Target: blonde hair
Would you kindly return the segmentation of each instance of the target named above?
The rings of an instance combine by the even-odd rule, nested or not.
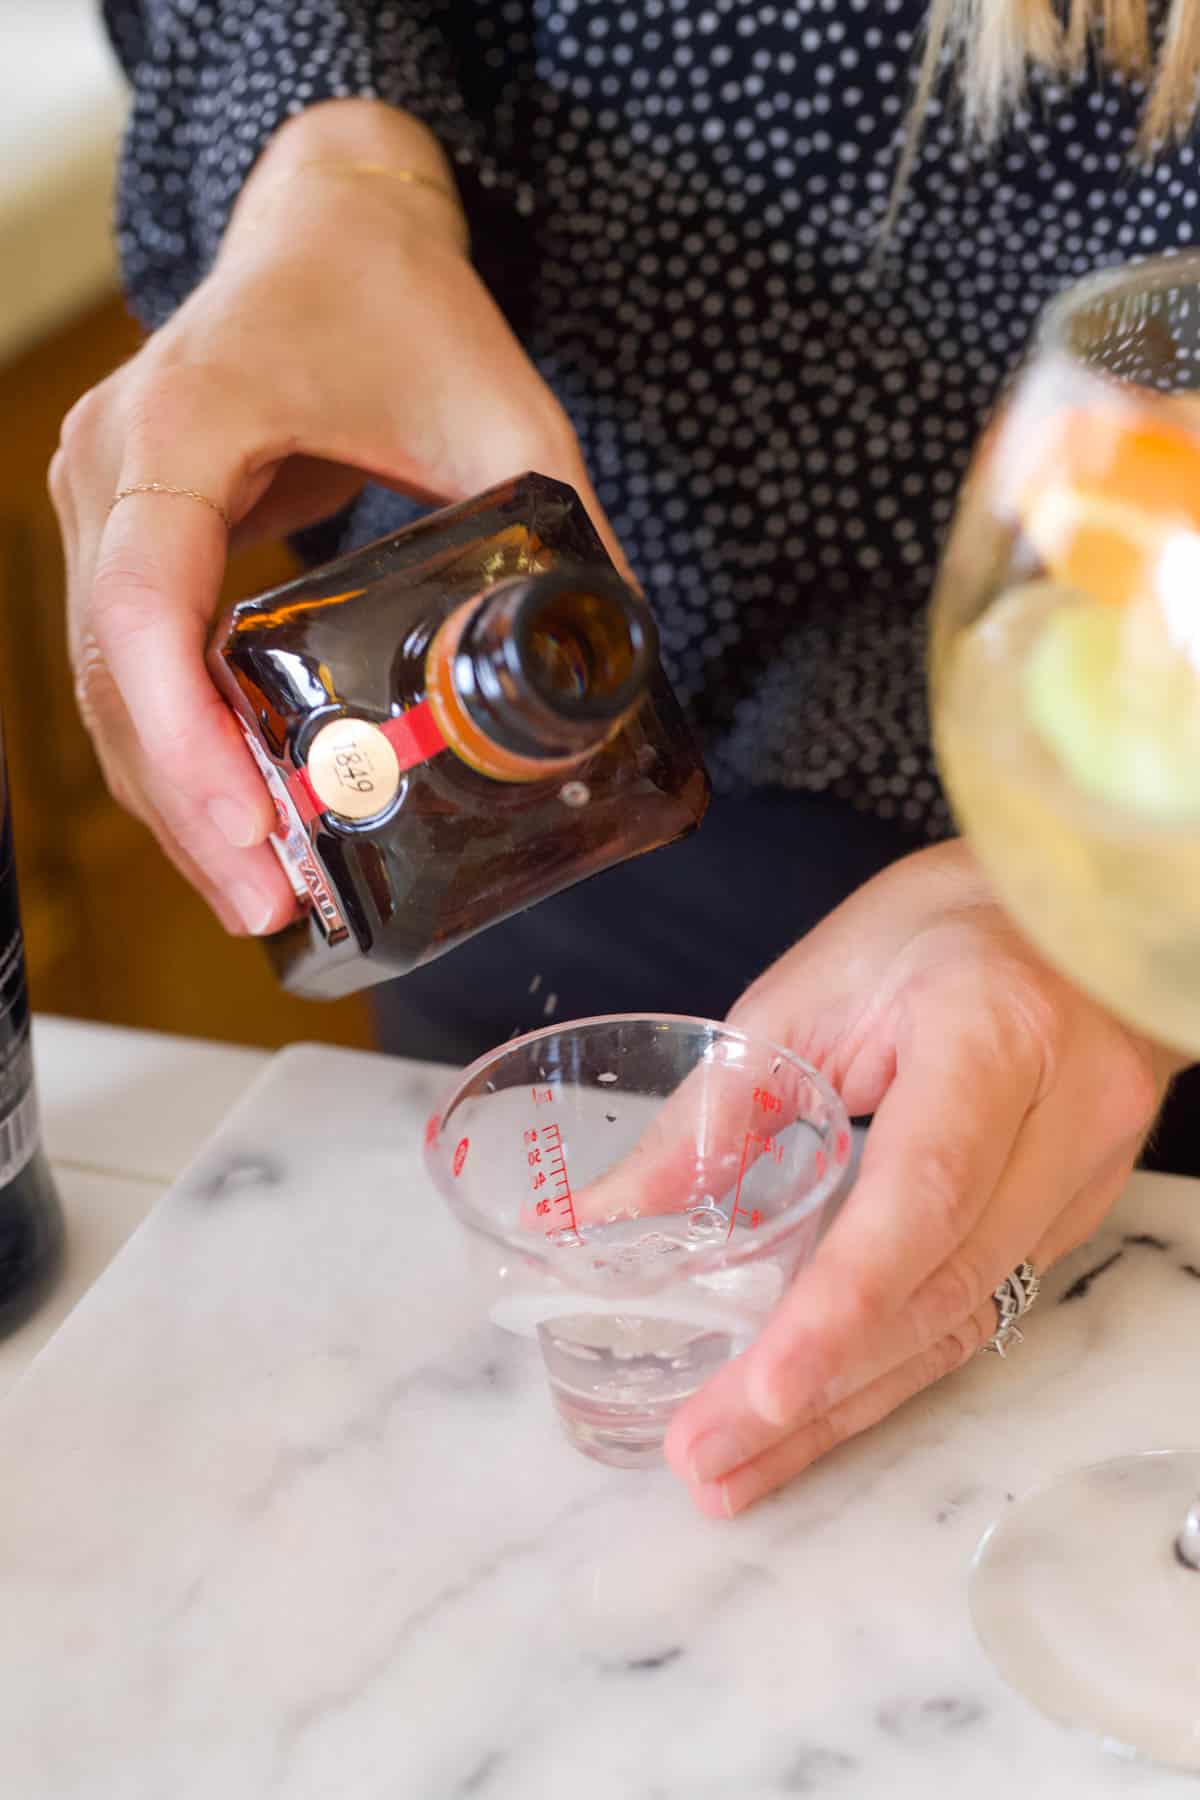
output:
[[[925,117],[945,62],[952,65],[962,98],[968,132],[986,142],[994,139],[1023,97],[1032,66],[1070,76],[1082,73],[1092,52],[1098,64],[1146,84],[1149,91],[1139,134],[1139,151],[1146,156],[1169,139],[1181,139],[1192,125],[1200,95],[1200,0],[1170,0],[1159,47],[1155,50],[1149,16],[1150,0],[1041,0],[932,0],[913,104],[884,231],[888,235],[909,182]]]

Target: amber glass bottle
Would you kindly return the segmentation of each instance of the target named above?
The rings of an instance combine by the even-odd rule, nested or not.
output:
[[[571,488],[532,473],[434,515],[281,588],[235,605],[218,625],[209,666],[272,789],[280,819],[275,845],[303,907],[300,918],[267,944],[284,985],[299,994],[334,997],[407,972],[497,921],[616,863],[679,838],[699,824],[708,802],[708,779],[659,663],[653,618],[644,601],[618,578],[580,500]]]

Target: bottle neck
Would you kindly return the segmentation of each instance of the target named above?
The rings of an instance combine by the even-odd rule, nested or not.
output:
[[[642,701],[657,657],[657,632],[648,606],[614,572],[588,567],[564,568],[505,581],[457,610],[439,630],[426,662],[429,698],[448,746],[463,760],[494,779],[512,781],[543,780],[567,771],[613,736]]]

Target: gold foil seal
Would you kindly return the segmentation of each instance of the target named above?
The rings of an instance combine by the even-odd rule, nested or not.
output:
[[[401,772],[397,754],[381,728],[367,721],[349,717],[332,721],[320,729],[309,748],[306,765],[308,778],[321,804],[330,812],[354,821],[370,818],[388,808],[398,791]]]

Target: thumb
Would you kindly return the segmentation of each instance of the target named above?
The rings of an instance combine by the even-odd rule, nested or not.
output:
[[[946,954],[955,953],[969,970],[979,949],[973,916],[984,893],[970,856],[954,842],[921,849],[892,863],[858,888],[758,977],[735,1004],[728,1021],[745,1032],[777,1042],[823,1070],[855,1117],[874,1112],[895,1072],[895,1045],[901,996],[916,977],[937,977]],[[955,929],[939,937],[927,928],[940,922]]]
[[[595,490],[574,430],[568,425],[570,441],[564,445],[548,445],[541,458],[542,464],[535,471],[564,483],[577,493],[618,573],[639,595],[643,590]]]
[[[636,587],[637,581],[598,496],[568,412],[543,379],[476,270],[457,254],[430,267],[427,279],[409,289],[405,297],[406,346],[389,366],[387,381],[367,404],[392,447],[391,468],[379,471],[410,493],[438,494],[449,500],[465,499],[527,472],[536,472],[574,488],[620,575]]]
[[[530,407],[523,398],[516,403],[520,414],[513,418],[511,401],[505,409],[509,416],[480,431],[464,464],[469,472],[469,495],[528,472],[538,474],[565,484],[577,493],[606,551],[623,580],[640,593],[641,588],[596,491],[576,433],[567,413],[544,386],[537,406]]]

